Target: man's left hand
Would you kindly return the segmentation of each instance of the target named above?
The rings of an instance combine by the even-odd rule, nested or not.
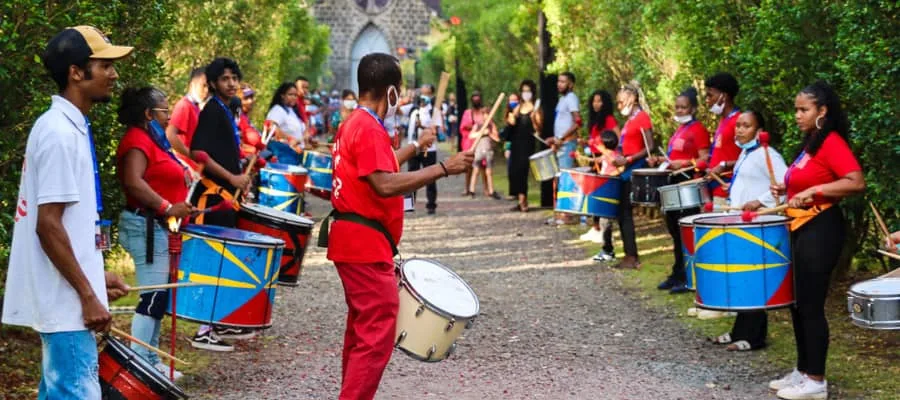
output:
[[[113,301],[126,295],[127,295],[130,289],[128,285],[127,285],[115,274],[111,272],[105,272],[105,277],[107,294],[109,301]]]

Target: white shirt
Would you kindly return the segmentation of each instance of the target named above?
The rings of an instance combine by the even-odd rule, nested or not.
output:
[[[746,149],[742,151],[735,165],[735,176],[730,186],[729,197],[729,204],[733,207],[739,207],[753,200],[759,200],[766,208],[775,206],[775,200],[770,191],[770,182],[764,148],[761,146],[748,153]],[[781,155],[769,146],[768,151],[770,156],[776,181],[782,183],[787,167]]]
[[[418,135],[422,130],[418,126],[418,122],[421,121],[421,125],[425,127],[431,127],[432,113],[433,108],[430,104],[424,107],[413,110],[410,114],[410,121],[407,134],[408,143],[417,143]],[[427,150],[429,153],[437,150],[436,140]],[[440,129],[440,125],[436,128]]]
[[[570,92],[559,99],[555,110],[554,135],[557,139],[561,139],[564,135],[575,123],[572,113],[579,111],[579,105],[577,96],[572,92]]]
[[[66,203],[62,223],[70,241],[76,259],[99,301],[107,307],[107,300],[103,256],[95,245],[95,226],[98,219],[92,158],[85,117],[72,103],[59,96],[53,96],[50,109],[38,118],[28,137],[19,191],[3,309],[2,323],[27,326],[44,333],[85,330],[79,296],[51,262],[42,248],[36,230],[38,205],[54,203]]]
[[[267,120],[270,120],[276,123],[281,131],[299,141],[301,146],[303,146],[303,138],[306,128],[305,124],[304,124],[294,110],[283,106],[276,105],[270,109],[266,117]]]

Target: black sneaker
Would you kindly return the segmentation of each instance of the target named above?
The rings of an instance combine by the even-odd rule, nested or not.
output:
[[[212,329],[202,334],[200,332],[194,336],[191,342],[192,347],[207,350],[221,352],[231,352],[235,349],[232,345],[220,339]]]
[[[434,215],[436,213],[436,209],[432,208],[428,208],[427,210],[427,214],[430,215]]]
[[[660,290],[670,290],[678,284],[679,282],[674,279],[670,277],[666,279],[666,280],[659,284],[657,288]]]
[[[490,193],[490,197],[491,197],[496,200],[502,200],[502,198],[500,194],[495,191],[491,195]]]
[[[257,332],[258,331],[250,329],[244,328],[237,328],[215,327],[214,331],[218,338],[222,339],[239,340],[246,340],[251,339],[256,336]]]
[[[686,285],[686,283],[682,282],[678,282],[669,289],[670,294],[677,294],[686,293],[691,291]]]

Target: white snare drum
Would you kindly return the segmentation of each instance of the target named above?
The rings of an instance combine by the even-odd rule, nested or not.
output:
[[[536,181],[546,181],[555,178],[559,173],[559,169],[556,154],[552,149],[546,149],[530,156],[529,161],[532,172]]]
[[[900,278],[881,278],[860,282],[851,286],[848,292],[848,307],[852,323],[860,327],[883,330],[893,330],[900,329]]]
[[[432,260],[414,258],[405,261],[399,267],[400,276],[399,309],[397,321],[395,346],[414,358],[423,361],[436,362],[447,358],[456,348],[455,340],[469,327],[479,312],[479,303],[476,295],[465,281],[448,268]]]
[[[703,207],[705,203],[712,201],[707,187],[704,181],[692,184],[685,184],[681,185],[677,184],[663,186],[657,189],[660,195],[660,200],[661,208],[663,212]]]
[[[415,193],[409,193],[404,195],[404,211],[407,212],[415,212]]]

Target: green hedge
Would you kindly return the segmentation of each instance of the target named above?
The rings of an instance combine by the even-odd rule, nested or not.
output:
[[[876,203],[893,229],[900,229],[900,173],[894,163],[900,160],[900,27],[900,4],[894,1],[867,0],[853,1],[700,0],[686,1],[650,0],[632,3],[615,0],[545,0],[537,3],[502,0],[476,6],[464,0],[448,0],[443,3],[447,15],[461,17],[462,25],[452,28],[453,37],[460,38],[461,70],[470,87],[482,87],[489,93],[514,90],[521,78],[538,78],[536,11],[544,11],[557,55],[551,71],[573,70],[578,79],[577,91],[585,106],[589,93],[598,88],[612,91],[628,80],[638,79],[645,89],[658,139],[666,140],[676,128],[672,118],[674,97],[689,83],[700,88],[705,77],[719,71],[728,71],[737,76],[742,88],[736,104],[761,110],[769,121],[774,143],[789,160],[797,153],[801,135],[794,123],[793,103],[796,92],[819,78],[829,81],[841,96],[852,123],[851,144],[864,166],[868,186],[866,196]],[[846,200],[845,211],[852,233],[847,254],[857,254],[861,265],[870,262],[876,240],[871,215],[862,197]],[[716,127],[713,116],[704,111],[701,117],[709,129]]]
[[[0,295],[4,284],[13,223],[12,217],[16,199],[26,139],[34,120],[45,111],[56,88],[42,66],[40,56],[47,41],[63,27],[86,24],[95,26],[107,34],[114,43],[135,46],[134,55],[116,63],[120,77],[118,89],[133,85],[153,84],[165,88],[173,99],[181,95],[185,89],[189,69],[219,56],[234,57],[241,64],[245,79],[256,86],[265,105],[276,84],[303,72],[313,80],[323,75],[323,64],[328,54],[328,28],[316,23],[301,2],[283,2],[268,0],[246,0],[227,2],[189,0],[172,1],[81,0],[71,1],[0,0],[0,126],[0,171],[0,209],[7,211],[0,213]],[[124,200],[114,176],[114,152],[123,129],[115,120],[116,99],[112,104],[96,106],[91,113],[101,167],[107,218],[115,217]]]

